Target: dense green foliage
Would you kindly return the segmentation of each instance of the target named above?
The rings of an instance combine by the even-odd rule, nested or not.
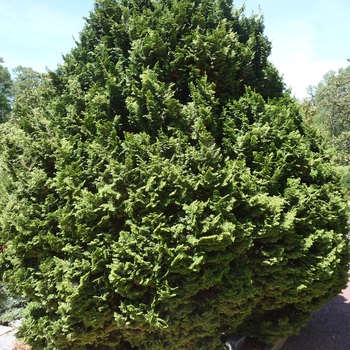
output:
[[[30,68],[19,66],[12,70],[13,75],[11,76],[7,68],[0,65],[0,123],[10,120],[15,123],[18,115],[26,115],[26,111],[35,109],[37,107],[38,97],[40,94],[40,88],[42,74],[39,73]],[[27,300],[20,298],[18,295],[14,296],[8,295],[5,288],[0,287],[0,323],[5,325],[14,320],[22,318],[22,314],[23,306],[26,304]],[[0,158],[0,211],[7,201],[6,188],[11,177],[3,171],[4,167]],[[0,58],[0,63],[3,62]]]
[[[21,111],[23,108],[28,110],[31,109],[36,108],[40,93],[40,87],[43,75],[28,67],[18,66],[12,70],[12,78],[8,69],[0,64],[0,123],[3,123],[11,118],[11,112],[16,112],[12,115],[23,114]],[[0,57],[0,63],[3,63],[3,59]]]
[[[320,83],[316,86],[309,86],[309,93],[310,97],[305,99],[301,103],[301,113],[308,123],[313,125],[323,136],[328,147],[332,148],[334,153],[333,160],[339,165],[339,169],[342,175],[342,183],[349,197],[350,194],[350,173],[349,171],[350,157],[350,65],[346,69],[339,69],[339,72],[331,71],[327,72]]]
[[[325,74],[321,82],[315,87],[310,87],[310,98],[303,102],[303,107],[305,112],[309,113],[309,118],[321,131],[331,146],[335,147],[337,151],[337,162],[343,165],[350,165],[350,74],[350,66],[344,69],[342,67],[338,72],[330,71]]]
[[[8,176],[0,221],[1,269],[3,280],[11,291],[31,300],[21,332],[34,350],[39,349],[221,349],[219,333],[243,333],[270,342],[298,331],[313,311],[337,294],[346,283],[349,252],[347,238],[347,206],[340,189],[339,177],[329,162],[321,141],[302,121],[297,104],[283,89],[281,78],[267,59],[271,46],[263,32],[262,17],[246,17],[226,0],[156,0],[97,1],[75,49],[65,57],[65,63],[46,77],[36,91],[35,108],[18,108],[15,118],[1,127],[1,171]]]
[[[28,67],[18,66],[13,70],[12,86],[11,91],[13,98],[13,109],[15,110],[15,114],[21,114],[20,110],[24,108],[29,109],[36,108],[38,101],[40,93],[40,87],[43,75],[44,74],[39,73]]]
[[[10,102],[11,92],[11,84],[12,86],[11,76],[7,68],[2,65],[1,63],[5,63],[4,62],[2,58],[0,58],[0,123],[4,122],[7,118],[10,112],[11,108]]]

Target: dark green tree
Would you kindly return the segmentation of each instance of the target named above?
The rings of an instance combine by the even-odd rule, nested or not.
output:
[[[0,57],[0,119],[0,123],[4,122],[7,118],[11,110],[11,105],[10,101],[11,95],[11,89],[12,81],[11,76],[7,68],[2,65],[1,63],[4,63],[3,58]]]
[[[64,64],[44,78],[40,86],[36,109],[23,108],[16,123],[5,123],[1,130],[1,171],[10,178],[5,187],[6,196],[0,218],[0,263],[3,280],[9,290],[30,300],[21,332],[33,349],[179,349],[221,349],[220,334],[239,332],[269,342],[297,332],[315,310],[338,293],[346,285],[349,254],[347,237],[347,204],[340,189],[339,180],[319,137],[303,123],[296,101],[283,91],[284,85],[276,69],[268,62],[271,46],[263,32],[262,16],[246,17],[242,10],[235,10],[230,1],[194,0],[98,0],[95,4],[77,45],[65,58]]]

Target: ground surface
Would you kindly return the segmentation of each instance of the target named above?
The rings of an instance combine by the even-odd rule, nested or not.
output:
[[[301,331],[299,335],[290,337],[284,346],[282,350],[350,350],[350,280],[347,287],[341,294],[328,303],[320,310],[313,314],[313,316],[306,326]]]
[[[30,350],[30,347],[22,343],[17,340],[15,335],[17,331],[17,327],[19,326],[19,323],[17,323],[13,325],[8,327],[4,326],[0,326],[0,350]]]
[[[15,339],[14,333],[12,329],[13,328],[8,327],[0,326],[0,350],[8,350],[12,349],[12,345]]]
[[[242,350],[262,350],[264,346],[264,344],[256,339],[252,338],[247,338],[245,345]]]
[[[314,313],[312,317],[305,327],[301,330],[299,335],[293,336],[289,338],[281,350],[350,350],[350,278],[348,285],[340,294],[327,304],[320,310]],[[263,344],[253,339],[248,338],[244,348],[241,350],[264,350]]]

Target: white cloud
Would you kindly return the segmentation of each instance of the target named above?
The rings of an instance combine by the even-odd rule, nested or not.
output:
[[[283,75],[286,85],[292,89],[292,93],[299,99],[307,97],[306,89],[310,85],[317,85],[322,79],[323,75],[331,69],[336,70],[346,66],[346,61],[340,61],[327,59],[323,59],[317,55],[316,40],[316,29],[311,22],[297,20],[292,22],[281,24],[281,30],[276,30],[276,26],[274,32],[267,35],[272,42],[273,47],[270,59]]]
[[[306,90],[309,85],[313,85],[315,86],[321,81],[323,77],[329,70],[333,70],[337,71],[341,67],[347,66],[337,61],[319,61],[305,60],[303,61],[299,61],[294,64],[290,64],[280,65],[280,70],[286,72],[284,75],[285,81],[288,87],[292,88],[292,94],[300,99],[308,97]]]

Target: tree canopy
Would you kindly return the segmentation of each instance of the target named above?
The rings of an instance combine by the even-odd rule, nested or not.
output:
[[[312,109],[312,113],[310,114],[311,120],[315,125],[319,127],[332,146],[336,148],[338,152],[337,160],[340,164],[349,165],[350,161],[350,73],[350,66],[344,69],[342,67],[338,72],[332,71],[327,72],[320,83],[315,87],[310,87],[310,96],[309,101],[304,101],[304,106],[308,103]]]
[[[259,14],[247,17],[227,0],[97,0],[81,34],[80,40],[58,69],[47,74],[36,91],[35,108],[28,108],[25,101],[13,120],[1,125],[1,171],[8,176],[0,219],[0,271],[8,289],[30,300],[21,332],[33,349],[135,349],[144,350],[221,349],[220,333],[240,333],[270,342],[297,332],[315,310],[338,293],[346,285],[349,254],[347,235],[348,208],[340,187],[339,178],[319,137],[304,124],[296,101],[284,92],[284,84],[278,72],[268,60],[272,45],[264,34],[263,18]]]
[[[11,84],[12,86],[11,76],[7,68],[2,65],[1,63],[4,63],[3,58],[0,57],[0,119],[0,123],[4,122],[7,118],[10,112],[11,108],[10,102],[11,92]]]

